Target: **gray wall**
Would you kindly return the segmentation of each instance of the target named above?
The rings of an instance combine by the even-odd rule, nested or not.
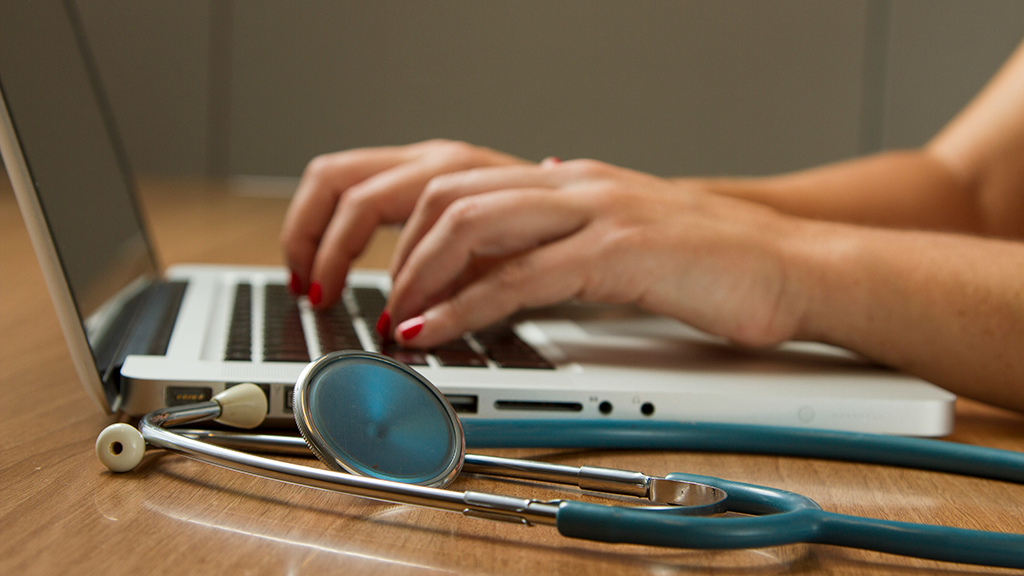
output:
[[[665,175],[692,173],[760,174],[798,168],[886,147],[916,146],[925,141],[965,103],[1024,36],[1024,1],[876,0],[833,2],[814,0],[750,0],[550,1],[480,2],[472,0],[334,2],[191,0],[79,0],[79,6],[131,158],[139,173],[295,176],[316,153],[349,147],[409,142],[432,137],[462,138],[532,158],[589,156]]]

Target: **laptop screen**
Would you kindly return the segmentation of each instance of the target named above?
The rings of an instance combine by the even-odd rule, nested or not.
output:
[[[25,2],[0,1],[0,85],[19,142],[81,320],[85,326],[95,355],[97,338],[103,337],[95,316],[108,316],[104,305],[141,278],[155,277],[156,265],[134,201],[131,179],[104,99],[85,42],[84,33],[71,1],[48,0]]]

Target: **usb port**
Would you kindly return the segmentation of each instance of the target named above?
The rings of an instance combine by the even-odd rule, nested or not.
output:
[[[475,395],[451,395],[444,395],[453,408],[456,413],[475,414],[478,410],[478,397]]]
[[[284,390],[284,412],[292,412],[293,410],[294,386],[287,386]]]

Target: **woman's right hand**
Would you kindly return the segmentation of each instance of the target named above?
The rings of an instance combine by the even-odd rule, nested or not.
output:
[[[376,227],[381,224],[405,222],[427,184],[435,176],[480,167],[526,164],[524,160],[486,148],[449,140],[431,140],[403,146],[356,149],[318,156],[308,164],[286,215],[280,238],[286,261],[292,273],[290,288],[295,294],[308,294],[311,304],[318,309],[328,308],[339,299],[351,261],[362,252]]]

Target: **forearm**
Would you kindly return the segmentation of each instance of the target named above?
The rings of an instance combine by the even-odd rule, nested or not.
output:
[[[746,179],[712,179],[698,182],[708,189],[770,205],[786,213],[818,219],[893,227],[967,232],[997,237],[1024,238],[1024,130],[1024,47],[1024,42],[973,101],[920,150],[886,153],[775,177]]]
[[[855,350],[876,361],[922,377],[956,393],[1024,412],[1024,245],[1016,242],[976,238],[961,235],[877,229],[804,221],[791,251],[792,285],[806,303],[796,338],[823,341]]]
[[[971,192],[942,161],[925,151],[900,151],[885,153],[782,175],[757,178],[718,178],[680,181],[691,182],[711,191],[768,205],[788,214],[814,219],[880,226],[968,232],[981,232],[981,225]]]

